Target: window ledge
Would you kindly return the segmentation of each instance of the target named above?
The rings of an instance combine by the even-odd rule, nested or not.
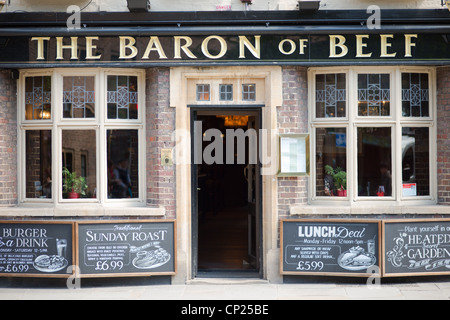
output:
[[[107,207],[99,205],[68,205],[52,207],[44,206],[35,206],[6,207],[0,208],[0,217],[51,217],[55,218],[74,217],[90,217],[94,218],[105,217],[126,217],[130,216],[137,217],[165,217],[165,209],[162,207]]]
[[[428,215],[450,215],[450,206],[442,205],[396,205],[364,204],[366,205],[352,206],[337,206],[315,205],[298,205],[290,207],[290,216],[328,215],[380,215],[384,214],[403,215],[407,214]]]

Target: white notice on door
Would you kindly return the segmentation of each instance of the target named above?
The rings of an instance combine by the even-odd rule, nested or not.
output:
[[[417,184],[415,183],[412,183],[408,184],[403,184],[403,195],[404,197],[413,196],[417,196]]]

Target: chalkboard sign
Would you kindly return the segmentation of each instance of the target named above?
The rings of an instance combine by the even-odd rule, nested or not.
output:
[[[29,221],[23,222],[0,221],[0,274],[4,276],[25,276],[48,277],[69,277],[72,273],[73,268],[69,269],[73,264],[74,259],[73,242],[73,234],[74,224],[71,222],[67,223],[63,222],[45,222],[47,223]]]
[[[80,268],[80,277],[126,276],[175,275],[176,257],[175,237],[176,233],[175,221],[157,221],[128,221],[84,222],[77,223],[77,241],[78,245],[77,256],[77,261]]]
[[[281,273],[285,275],[308,274],[346,276],[370,276],[374,274],[367,269],[380,267],[381,222],[372,220],[281,220],[281,259],[280,263]]]
[[[383,232],[384,276],[388,277],[399,276],[406,276],[439,275],[450,274],[450,219],[434,220],[419,220],[383,220]]]

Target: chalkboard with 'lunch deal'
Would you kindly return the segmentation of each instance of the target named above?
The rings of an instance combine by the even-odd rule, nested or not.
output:
[[[450,219],[420,220],[416,219],[414,220],[384,220],[383,225],[384,267],[383,276],[387,277],[404,276],[441,275],[450,275]]]
[[[379,273],[380,261],[381,222],[376,220],[281,220],[281,256],[280,267],[282,275],[298,275],[304,274],[346,276],[370,276],[374,275],[373,269]]]
[[[24,222],[10,221],[0,221],[0,275],[5,276],[50,277],[68,277],[72,274],[74,258],[73,242],[74,226],[73,222],[38,222],[28,221]]]
[[[175,221],[159,220],[143,221],[115,221],[77,222],[77,241],[78,245],[77,260],[81,277],[128,276],[169,275],[174,275],[176,270],[176,242],[175,238],[176,232]]]

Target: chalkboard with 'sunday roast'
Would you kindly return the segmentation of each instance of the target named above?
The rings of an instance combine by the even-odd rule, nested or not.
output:
[[[175,259],[176,255],[175,242],[175,221],[150,221],[118,221],[96,222],[77,222],[77,240],[78,244],[77,259],[81,276],[101,277],[106,276],[135,276],[158,275],[175,275]]]
[[[63,277],[67,277],[72,274],[74,257],[73,242],[73,222],[56,222],[28,221],[24,222],[10,221],[0,221],[0,274],[4,276]]]
[[[346,276],[373,276],[372,268],[379,273],[380,259],[381,222],[372,220],[282,220],[281,248],[282,252],[280,264],[282,275],[308,274]]]
[[[387,220],[383,221],[384,264],[383,273],[385,277],[401,276],[428,275],[450,274],[450,219],[434,220],[415,220]]]

